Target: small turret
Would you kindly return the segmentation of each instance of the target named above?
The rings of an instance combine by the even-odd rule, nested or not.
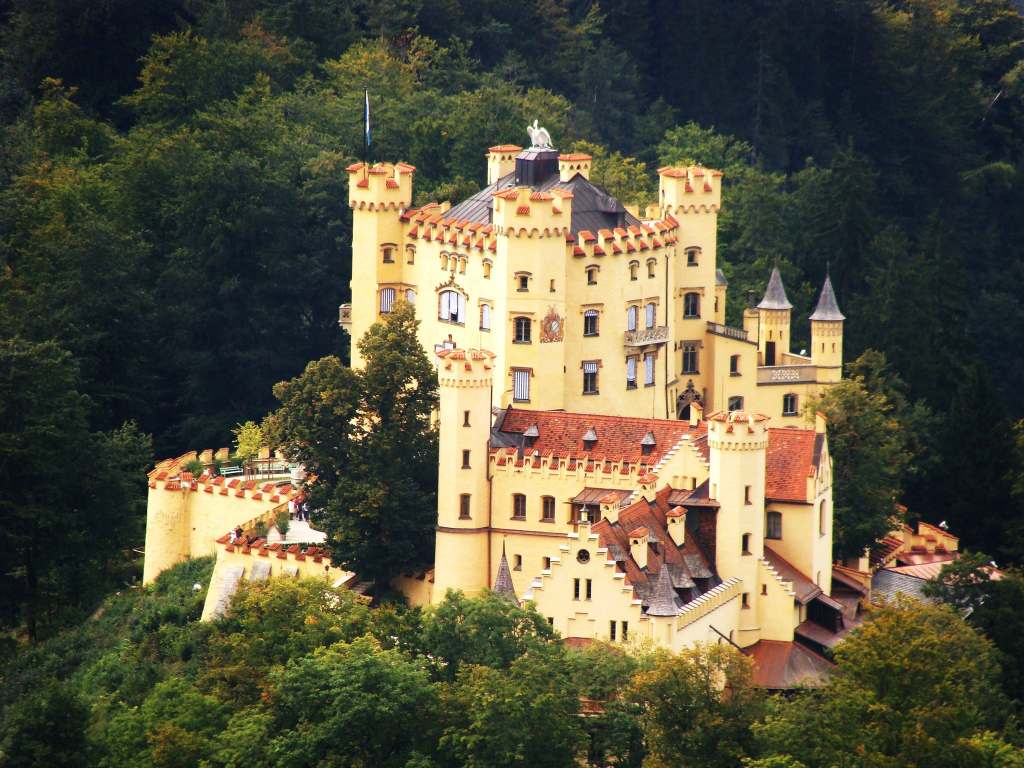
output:
[[[841,377],[844,315],[840,312],[830,278],[827,273],[816,308],[810,317],[811,331],[811,352],[813,364],[824,370],[819,371],[819,381],[838,381]]]
[[[584,178],[589,179],[591,170],[592,156],[587,154],[579,153],[559,154],[559,172],[561,181],[566,182],[570,180],[577,174],[581,174]]]
[[[507,144],[490,147],[487,153],[487,181],[488,185],[492,184],[502,177],[512,172],[515,167],[515,158],[523,149],[516,145]]]
[[[517,605],[519,604],[515,591],[510,568],[506,556],[504,542],[502,548],[502,552],[497,573],[492,590],[496,594]]]
[[[762,364],[766,366],[783,365],[782,355],[790,352],[790,327],[792,306],[787,297],[779,270],[777,266],[772,270],[764,296],[757,307],[760,320],[760,329],[758,341]]]

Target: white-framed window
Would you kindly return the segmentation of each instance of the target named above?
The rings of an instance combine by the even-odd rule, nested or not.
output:
[[[445,290],[440,292],[439,297],[439,319],[453,323],[464,324],[466,311],[466,297],[458,291],[452,290]]]
[[[649,386],[655,384],[655,353],[649,352],[644,354],[645,382],[645,386]]]
[[[794,393],[788,393],[783,395],[783,415],[789,416],[798,414],[798,396]]]
[[[627,389],[635,389],[637,386],[637,356],[631,355],[626,357],[626,383]]]
[[[514,343],[531,343],[532,320],[528,317],[516,317],[514,320]]]
[[[390,287],[380,289],[380,314],[386,314],[391,312],[395,299],[396,292],[394,288]]]
[[[480,330],[489,331],[491,330],[491,308],[489,304],[482,304],[480,308]]]
[[[627,309],[627,331],[636,331],[638,322],[638,307],[634,305],[630,305]]]
[[[599,330],[598,322],[599,314],[598,310],[586,310],[584,313],[584,325],[583,336],[598,336]]]
[[[583,373],[583,394],[598,394],[598,373],[599,365],[598,361],[584,361],[582,365]]]
[[[531,373],[529,369],[513,369],[513,399],[517,402],[529,402],[530,398],[530,375]]]
[[[700,295],[695,292],[689,292],[684,295],[684,318],[690,319],[700,317]]]
[[[645,308],[646,316],[646,328],[650,329],[655,327],[656,322],[657,308],[656,304],[652,302],[647,303]]]

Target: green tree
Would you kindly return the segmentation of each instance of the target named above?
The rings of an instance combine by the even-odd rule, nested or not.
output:
[[[848,366],[848,377],[831,387],[808,407],[808,413],[823,412],[828,421],[829,450],[834,460],[833,493],[834,553],[839,558],[857,556],[894,528],[897,522],[897,503],[913,453],[914,440],[911,434],[914,424],[902,422],[890,395],[885,358],[875,353],[867,353]],[[905,411],[924,419],[925,413],[905,405]]]
[[[991,643],[947,607],[935,607],[910,599],[881,607],[836,649],[837,671],[822,689],[802,693],[791,699],[776,701],[763,723],[755,727],[766,755],[787,756],[811,768],[830,766],[877,766],[881,768],[914,765],[958,766],[975,764],[976,750],[964,741],[986,730],[999,730],[1008,714],[998,686],[999,669]]]
[[[632,157],[625,157],[619,152],[610,151],[604,146],[588,141],[576,141],[570,147],[570,151],[590,154],[593,158],[592,170],[590,180],[624,203],[638,206],[641,215],[645,215],[646,205],[654,202],[656,197],[650,174],[645,164]]]
[[[89,713],[87,705],[71,690],[54,682],[15,703],[6,712],[0,723],[0,764],[6,768],[31,768],[44,765],[60,768],[84,768],[90,764],[89,755],[84,745]]]
[[[460,667],[454,683],[442,696],[444,728],[438,745],[443,765],[479,768],[490,766],[497,768],[525,765],[541,768],[571,765],[576,761],[583,744],[583,733],[580,723],[578,694],[566,669],[564,655],[558,646],[551,644],[522,655],[504,669],[466,663]]]
[[[488,592],[479,597],[468,598],[460,592],[450,591],[442,602],[425,614],[423,625],[423,650],[433,661],[436,674],[444,680],[453,681],[462,665],[474,665],[505,669],[516,659],[533,650],[537,650],[547,645],[555,636],[548,622],[531,607],[519,608],[504,598]]]
[[[398,301],[391,313],[370,328],[358,345],[366,366],[358,371],[346,371],[334,357],[312,363],[301,377],[274,387],[282,406],[266,420],[266,435],[276,444],[281,444],[291,458],[304,462],[317,479],[309,491],[316,521],[326,528],[334,561],[374,581],[384,590],[395,574],[431,563],[436,512],[437,434],[429,419],[437,401],[437,378],[416,334],[417,324],[412,306]]]
[[[752,686],[752,662],[729,645],[707,645],[683,651],[677,655],[663,654],[650,669],[636,675],[625,697],[641,708],[640,723],[650,764],[658,766],[684,765],[705,768],[734,766],[754,748],[752,725],[761,716],[763,694]]]
[[[292,661],[275,675],[272,698],[275,730],[280,734],[265,746],[274,765],[289,766],[330,764],[340,766],[406,766],[430,748],[437,707],[435,691],[422,664],[411,660],[397,650],[384,650],[370,638],[360,638],[349,644],[339,643]]]

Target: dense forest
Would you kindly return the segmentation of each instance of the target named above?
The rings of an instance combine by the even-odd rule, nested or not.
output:
[[[239,768],[469,768],[664,767],[726,768],[896,768],[1021,768],[1024,763],[1012,700],[1000,690],[999,656],[991,643],[949,608],[906,602],[882,608],[837,649],[837,671],[823,688],[774,697],[757,688],[750,660],[727,643],[673,653],[596,642],[578,650],[559,642],[544,617],[494,594],[468,599],[455,592],[432,610],[364,606],[349,590],[334,590],[318,579],[283,580],[243,585],[223,620],[199,622],[203,598],[191,585],[209,579],[212,561],[204,557],[163,572],[152,587],[109,596],[92,619],[39,644],[0,674],[6,696],[0,708],[0,766],[7,768]]]
[[[416,166],[416,202],[463,197],[482,186],[487,145],[523,141],[526,123],[538,118],[560,147],[594,153],[596,180],[629,203],[651,201],[659,164],[694,160],[726,172],[718,258],[730,282],[730,312],[734,320],[748,290],[761,291],[772,264],[779,264],[796,311],[795,345],[807,344],[807,315],[827,269],[847,319],[847,358],[874,348],[885,355],[864,384],[885,389],[901,441],[900,499],[914,516],[947,521],[968,546],[1018,563],[1024,550],[1024,359],[1019,342],[1024,324],[1024,19],[1010,0],[678,0],[522,0],[106,0],[8,0],[0,24],[0,499],[3,547],[17,562],[1,576],[0,612],[16,621],[25,590],[45,591],[52,613],[83,609],[112,584],[131,578],[124,556],[141,543],[141,470],[155,456],[229,443],[231,426],[271,410],[273,384],[299,375],[310,360],[345,351],[336,308],[346,299],[351,261],[345,166],[362,155],[362,89],[371,92],[374,159],[406,160]]]

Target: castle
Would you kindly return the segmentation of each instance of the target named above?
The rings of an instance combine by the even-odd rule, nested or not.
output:
[[[811,355],[790,352],[791,308],[778,270],[772,271],[762,302],[744,309],[742,330],[725,324],[726,283],[716,264],[717,215],[721,197],[721,173],[698,167],[659,169],[659,200],[643,221],[589,180],[590,156],[502,144],[487,152],[489,187],[455,206],[433,204],[411,209],[413,166],[356,163],[348,168],[353,216],[352,304],[341,306],[340,320],[355,341],[400,299],[415,304],[421,342],[438,362],[440,455],[435,568],[394,582],[414,604],[437,603],[450,588],[473,594],[489,588],[516,602],[531,602],[566,639],[648,642],[675,650],[699,642],[730,642],[756,657],[765,686],[784,687],[821,675],[829,665],[819,652],[835,644],[856,622],[864,584],[844,573],[832,580],[832,465],[822,417],[809,418],[804,404],[841,375],[843,318],[827,276],[811,321]],[[238,546],[224,533],[254,513],[267,521],[294,490],[284,478],[261,486],[204,474],[182,486],[188,455],[160,465],[151,473],[145,579],[185,556],[217,551],[218,559],[203,616],[216,616],[240,580],[324,572],[336,584],[354,585],[358,577],[334,566],[322,551],[249,540]],[[362,364],[355,344],[351,364]]]

